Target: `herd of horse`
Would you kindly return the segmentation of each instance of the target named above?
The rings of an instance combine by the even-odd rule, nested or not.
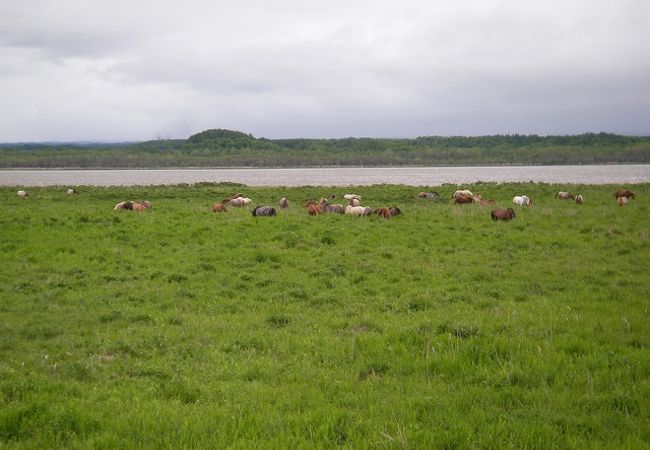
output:
[[[329,198],[321,198],[320,201],[312,200],[305,201],[303,205],[311,217],[323,214],[346,214],[356,216],[369,216],[374,215],[387,219],[401,214],[401,210],[397,206],[373,208],[361,205],[361,196],[357,194],[345,194],[342,199],[347,200],[347,205],[330,203],[330,199],[337,197],[333,195]],[[484,206],[495,205],[497,201],[490,199],[483,199],[479,193],[475,194],[466,189],[457,190],[452,194],[451,201],[454,205],[476,203]],[[252,203],[252,199],[244,197],[240,192],[231,197],[223,200],[219,203],[215,203],[212,207],[212,212],[226,212],[226,205],[235,206],[241,206]],[[517,217],[514,208],[494,208],[491,212],[491,219],[508,221]],[[629,199],[635,199],[635,194],[631,191],[621,189],[614,193],[614,197],[621,206],[627,203]],[[555,198],[563,200],[573,200],[578,204],[584,204],[584,198],[581,194],[575,195],[565,191],[561,191],[555,194]],[[270,205],[255,207],[252,212],[252,216],[276,216],[276,210]],[[532,199],[526,195],[515,195],[512,200],[513,205],[530,207],[533,203]],[[441,201],[443,196],[436,192],[419,192],[418,198]],[[289,200],[284,196],[279,203],[281,209],[289,208]]]
[[[328,198],[321,198],[320,201],[312,200],[305,201],[303,205],[310,216],[317,216],[323,214],[346,214],[359,217],[375,215],[385,219],[400,215],[402,211],[396,206],[385,206],[374,209],[361,205],[361,196],[357,194],[347,194],[343,195],[346,205],[339,203],[331,203],[330,199],[336,198],[335,193]],[[454,191],[451,197],[451,202],[456,205],[476,203],[484,206],[495,205],[496,201],[489,199],[483,199],[480,194],[464,189]],[[241,207],[251,205],[253,201],[241,193],[237,193],[225,199],[212,205],[212,212],[227,212],[226,206]],[[151,208],[151,203],[145,200],[139,202],[130,200],[120,202],[115,205],[114,210],[123,210],[144,211]],[[491,219],[507,221],[514,219],[516,214],[513,208],[494,208],[491,212]],[[619,206],[624,206],[632,199],[636,199],[635,193],[627,189],[619,189],[613,195]],[[262,205],[254,208],[251,212],[254,217],[262,216],[271,217],[276,216],[277,212],[274,207],[267,205]],[[561,191],[556,193],[554,198],[562,200],[572,200],[579,204],[584,204],[584,198],[581,194],[575,195],[565,191]],[[513,205],[530,207],[533,203],[532,199],[526,195],[515,195],[512,200]],[[443,201],[443,197],[437,192],[420,192],[416,197],[436,201]],[[279,202],[280,209],[289,209],[289,201],[286,197],[282,197]],[[29,198],[29,193],[24,190],[18,190],[17,195],[22,198]],[[67,188],[66,195],[76,195],[80,194],[73,188]]]

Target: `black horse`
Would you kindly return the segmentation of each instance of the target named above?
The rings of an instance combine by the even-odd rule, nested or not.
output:
[[[252,214],[254,217],[261,216],[276,216],[276,211],[273,207],[269,206],[257,206],[257,207],[253,209]]]

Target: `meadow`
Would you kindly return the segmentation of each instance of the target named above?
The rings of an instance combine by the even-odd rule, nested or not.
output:
[[[132,187],[77,187],[79,196],[66,196],[64,187],[29,188],[30,199],[18,199],[15,188],[0,188],[0,448],[242,448],[370,448],[485,449],[648,448],[650,440],[650,375],[648,298],[650,294],[650,183],[630,186],[638,198],[619,208],[611,195],[619,186],[478,183],[466,187],[508,208],[514,195],[526,194],[534,200],[532,208],[517,207],[513,222],[492,222],[489,207],[449,204],[448,199],[457,186],[421,187],[393,186],[266,188],[226,184]],[[389,220],[332,215],[309,217],[302,202],[348,191],[363,195],[362,204],[373,207],[397,205],[404,214]],[[253,199],[253,205],[275,204],[285,195],[292,204],[273,218],[251,216],[249,207],[213,214],[211,204],[238,191]],[[118,200],[150,200],[154,208],[142,213],[112,210]],[[584,205],[552,198],[561,189],[585,196]],[[415,197],[422,190],[437,190],[446,201],[435,202]]]

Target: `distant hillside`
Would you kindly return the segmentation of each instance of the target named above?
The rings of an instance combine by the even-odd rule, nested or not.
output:
[[[650,137],[623,136],[605,133],[591,133],[568,136],[500,135],[472,137],[457,136],[449,137],[431,136],[403,139],[350,138],[338,139],[272,139],[258,138],[242,132],[223,129],[209,129],[193,135],[186,139],[160,140],[132,143],[99,144],[71,143],[24,143],[0,145],[0,167],[7,168],[27,167],[50,168],[57,167],[84,168],[237,167],[396,166],[538,165],[632,163],[650,163]]]

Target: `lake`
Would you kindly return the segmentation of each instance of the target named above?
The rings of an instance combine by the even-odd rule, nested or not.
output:
[[[401,184],[415,186],[437,186],[445,183],[462,184],[477,182],[536,182],[578,184],[624,184],[650,182],[650,165],[582,165],[578,166],[505,166],[483,167],[402,167],[380,168],[291,168],[193,169],[122,170],[0,170],[0,186],[44,186],[57,185],[74,186],[89,185],[102,186],[167,185],[204,182],[231,182],[254,186],[335,186],[385,184]]]

